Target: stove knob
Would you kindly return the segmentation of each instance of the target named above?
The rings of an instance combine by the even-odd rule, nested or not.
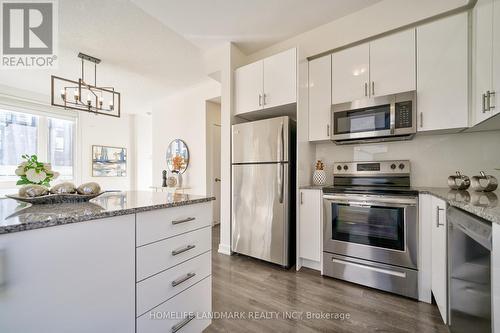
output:
[[[399,163],[399,169],[401,169],[401,170],[405,168],[405,166],[402,162],[400,165]]]
[[[392,163],[394,164],[391,164],[390,168],[393,170],[396,169],[396,164]]]
[[[344,165],[343,168],[346,172],[348,170],[348,166],[346,165]]]
[[[337,168],[337,170],[341,171],[342,169],[341,165],[338,165]]]

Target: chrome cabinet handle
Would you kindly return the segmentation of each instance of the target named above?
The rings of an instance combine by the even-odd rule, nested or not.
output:
[[[375,87],[374,81],[372,81],[372,95],[375,95],[375,91],[374,87]]]
[[[300,195],[300,203],[302,206],[303,202],[303,192],[301,192]]]
[[[331,125],[327,124],[327,137],[330,137],[330,126]]]
[[[196,274],[191,272],[182,277],[171,282],[172,287],[175,287],[188,280],[194,277]]]
[[[490,110],[495,108],[495,106],[491,106],[491,96],[495,96],[495,92],[493,91],[487,91],[487,108],[489,112]]]
[[[439,216],[440,211],[444,210],[445,209],[438,207],[440,206],[437,206],[436,213],[437,214],[436,221],[436,227],[439,228],[440,226],[444,226],[444,223],[440,223],[440,214]]]
[[[173,256],[174,256],[178,255],[187,251],[195,248],[195,245],[187,245],[186,247],[174,250],[171,252]]]
[[[259,106],[262,106],[262,96],[263,95],[259,94]]]
[[[423,125],[423,112],[420,112],[420,126],[422,129]]]
[[[262,98],[263,104],[264,105],[266,105],[266,96],[268,96],[264,93]]]
[[[368,84],[366,81],[364,84],[364,90],[365,96],[368,96]]]
[[[172,225],[175,225],[188,222],[192,221],[196,219],[195,217],[190,217],[180,220],[175,220],[171,221]]]
[[[487,110],[488,111],[486,107],[486,100],[487,96],[486,94],[482,94],[482,111],[484,114]]]
[[[186,318],[177,324],[171,327],[171,333],[174,333],[178,331],[183,327],[186,325],[195,318],[195,315],[193,314],[189,314]]]

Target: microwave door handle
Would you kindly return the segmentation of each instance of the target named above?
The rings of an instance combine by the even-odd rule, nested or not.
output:
[[[390,134],[393,135],[395,134],[395,121],[396,115],[395,106],[395,102],[392,102],[390,105]]]

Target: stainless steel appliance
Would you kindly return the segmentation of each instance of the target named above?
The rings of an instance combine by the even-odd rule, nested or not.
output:
[[[350,102],[332,105],[332,110],[331,114],[333,127],[331,138],[336,144],[344,144],[364,142],[390,141],[411,139],[416,132],[416,91],[410,91],[406,92],[390,95],[367,98]]]
[[[232,251],[288,267],[294,264],[295,260],[294,248],[295,240],[295,205],[291,202],[295,200],[295,124],[288,116],[232,125],[232,224]]]
[[[491,263],[492,227],[490,223],[457,208],[449,207],[447,211],[448,229],[448,284],[449,306],[449,324],[451,333],[470,332],[492,332],[491,279]]]
[[[380,162],[347,162],[334,164],[334,186],[323,188],[324,208],[323,274],[329,276],[414,298],[418,298],[418,229],[417,210],[418,192],[410,188],[410,161],[382,161]]]

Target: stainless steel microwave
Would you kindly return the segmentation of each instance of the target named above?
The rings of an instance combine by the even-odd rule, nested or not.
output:
[[[336,104],[332,105],[331,118],[332,124],[331,139],[338,144],[344,144],[364,142],[390,141],[411,139],[416,132],[416,90],[406,92],[383,96],[362,99],[351,102]]]

